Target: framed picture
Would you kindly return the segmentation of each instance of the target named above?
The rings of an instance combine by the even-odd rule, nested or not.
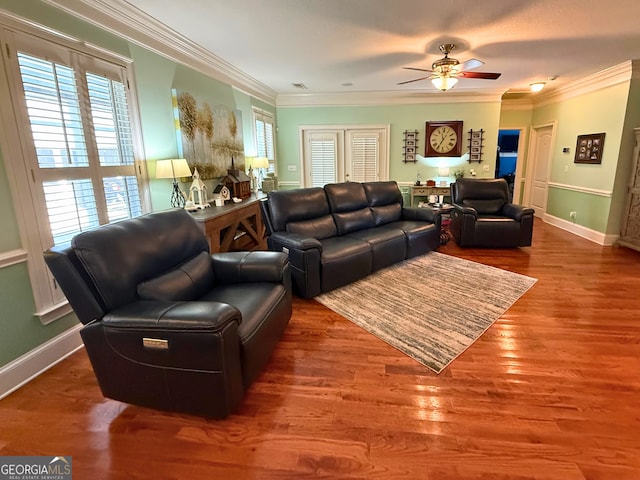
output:
[[[605,137],[605,133],[599,133],[595,134],[578,135],[577,139],[576,149],[574,163],[591,164],[601,164]]]
[[[412,140],[416,141],[415,140],[416,134],[415,132],[406,132],[405,137],[407,141]]]
[[[480,157],[480,153],[471,153],[469,158],[469,162],[479,162],[481,161]]]
[[[480,152],[480,147],[478,146],[472,146],[471,150],[470,151],[471,154],[479,154]]]
[[[474,147],[480,147],[481,145],[481,141],[476,139],[472,139],[471,142],[471,146]]]
[[[415,147],[415,140],[407,140],[406,143],[407,147]]]
[[[405,158],[405,162],[414,162],[415,160],[415,154],[413,153],[406,153]]]
[[[409,154],[414,154],[415,152],[415,148],[411,147],[407,147],[406,149],[406,153]]]

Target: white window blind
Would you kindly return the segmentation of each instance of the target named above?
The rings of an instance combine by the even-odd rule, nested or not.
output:
[[[256,148],[257,157],[266,157],[269,161],[269,167],[267,172],[274,173],[276,172],[276,165],[274,129],[274,124],[273,117],[267,112],[253,108]]]
[[[350,180],[357,182],[362,182],[375,181],[379,179],[378,172],[379,144],[378,139],[378,135],[364,134],[351,134],[350,148],[351,170],[352,174]]]
[[[134,168],[134,154],[131,124],[128,111],[126,89],[122,82],[88,72],[83,76],[71,67],[19,51],[17,55],[27,115],[31,127],[32,139],[45,202],[52,243],[44,247],[68,243],[76,233],[96,228],[101,224],[140,215],[142,211]],[[81,88],[87,92],[88,104],[80,93]],[[96,151],[97,157],[90,157],[90,151]]]
[[[309,146],[308,150],[310,154],[311,166],[311,186],[316,187],[321,187],[326,184],[336,182],[337,174],[337,139],[336,135],[326,134],[311,134],[309,137]]]
[[[28,258],[27,264],[37,310],[35,314],[46,324],[70,311],[63,294],[58,288],[44,262],[42,252],[54,246],[67,244],[75,234],[115,221],[143,214],[142,184],[146,191],[146,174],[136,154],[140,145],[135,113],[131,108],[133,92],[129,88],[127,59],[72,42],[54,32],[44,32],[31,25],[17,27],[0,24],[0,35],[5,51],[4,73],[8,81],[10,96],[3,104],[2,113],[4,131],[8,133],[6,149],[12,180],[17,186],[14,195],[21,207],[17,212],[25,231],[23,239]]]

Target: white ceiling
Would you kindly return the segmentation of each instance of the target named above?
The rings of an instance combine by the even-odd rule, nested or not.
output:
[[[461,79],[457,86],[443,96],[461,92],[518,92],[528,90],[529,83],[546,80],[548,89],[553,89],[628,60],[640,59],[640,0],[528,0],[167,0],[117,0],[110,3],[116,12],[131,12],[131,6],[141,10],[141,19],[147,14],[280,94],[396,91],[429,93],[438,91],[427,80],[400,86],[396,83],[423,76],[419,72],[404,70],[403,66],[430,68],[432,61],[442,57],[437,45],[454,42],[458,46],[451,56],[461,61],[476,58],[485,62],[477,71],[502,72],[499,80]],[[309,90],[293,88],[292,83],[303,83]]]

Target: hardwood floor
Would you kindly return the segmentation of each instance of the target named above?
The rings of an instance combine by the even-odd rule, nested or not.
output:
[[[75,354],[0,402],[0,455],[73,455],[73,479],[301,479],[305,478],[388,479],[640,480],[640,253],[623,248],[602,247],[541,222],[535,222],[534,247],[510,250],[460,249],[451,241],[439,251],[535,277],[540,280],[495,324],[439,376],[312,300],[295,300],[293,318],[268,367],[251,388],[238,412],[224,421],[213,421],[130,406],[102,398],[84,350]]]

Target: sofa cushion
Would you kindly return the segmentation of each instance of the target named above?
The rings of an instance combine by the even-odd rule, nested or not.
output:
[[[191,301],[199,298],[210,290],[214,284],[214,275],[211,257],[208,252],[203,252],[173,269],[161,275],[141,283],[137,287],[137,292],[140,298],[148,300],[183,301]]]
[[[293,233],[315,238],[320,240],[337,235],[337,230],[332,215],[325,215],[313,219],[294,222],[290,222],[286,224],[286,232]]]
[[[326,215],[330,213],[329,206],[325,192],[321,187],[313,187],[290,190],[275,191],[268,194],[269,210],[272,226],[275,231],[285,231],[288,223],[317,218]]]
[[[337,229],[339,235],[344,235],[353,232],[374,227],[375,223],[371,210],[367,207],[358,210],[346,212],[334,213],[333,216]]]
[[[383,206],[391,204],[402,204],[402,195],[395,181],[382,181],[378,182],[367,182],[362,184],[369,206],[374,207]]]
[[[367,199],[364,189],[361,183],[353,182],[344,182],[346,183],[328,184],[324,187],[330,207],[332,213],[347,212],[359,210],[369,205]]]
[[[402,215],[402,207],[400,203],[395,203],[383,206],[370,207],[374,218],[375,225],[378,226],[386,224],[391,222],[400,220]]]

